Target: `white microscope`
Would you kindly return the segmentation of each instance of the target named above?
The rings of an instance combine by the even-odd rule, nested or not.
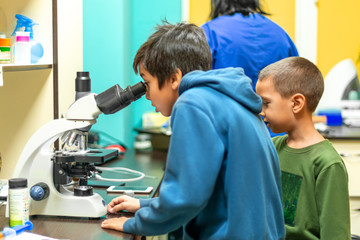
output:
[[[146,86],[142,81],[123,90],[118,84],[97,95],[90,92],[90,83],[89,72],[78,72],[76,80],[76,101],[68,108],[66,118],[51,121],[42,127],[29,139],[22,152],[16,166],[13,176],[15,178],[27,178],[31,199],[29,211],[31,215],[43,215],[100,218],[106,214],[106,205],[101,196],[93,192],[92,187],[87,185],[87,179],[96,172],[94,164],[103,162],[118,155],[117,150],[87,150],[87,143],[88,131],[101,113],[110,114],[117,112],[139,98],[146,93]],[[76,187],[68,185],[73,182],[73,178],[80,179]],[[55,151],[54,144],[58,140],[61,149]],[[8,217],[8,204],[7,206],[6,217]]]
[[[360,85],[356,67],[351,59],[345,59],[336,64],[328,73],[324,80],[325,86],[323,95],[317,107],[316,112],[336,110],[341,112],[341,116],[343,120],[343,125],[354,128],[360,127]]]
[[[340,110],[345,109],[360,108],[360,103],[358,94],[360,90],[360,85],[356,67],[351,59],[344,59],[335,65],[329,72],[326,76],[324,80],[325,87],[323,95],[318,105],[317,110],[339,109]]]

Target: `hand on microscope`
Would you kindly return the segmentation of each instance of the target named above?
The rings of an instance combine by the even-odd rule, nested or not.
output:
[[[109,213],[114,213],[120,211],[125,210],[129,212],[134,213],[140,208],[140,200],[126,195],[122,195],[120,196],[115,198],[107,205],[107,209]]]
[[[107,211],[110,213],[115,213],[119,211],[125,210],[129,212],[134,213],[139,209],[140,209],[140,200],[126,195],[123,195],[113,199],[107,206]],[[121,217],[117,218],[112,218],[104,220],[101,225],[102,228],[112,229],[120,231],[123,231],[123,226],[125,222],[130,218],[127,217]]]

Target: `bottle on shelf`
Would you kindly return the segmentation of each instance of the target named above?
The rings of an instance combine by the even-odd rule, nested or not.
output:
[[[6,38],[6,35],[2,33],[0,33],[0,64],[9,63],[10,63],[10,49],[11,45],[10,42],[10,38]]]
[[[16,41],[14,47],[14,60],[15,64],[31,64],[31,51],[30,36],[30,32],[16,32]]]
[[[29,41],[31,45],[31,63],[37,63],[43,57],[44,51],[42,44],[34,37],[33,25],[34,26],[39,24],[35,22],[31,19],[25,16],[20,14],[16,14],[15,17],[17,19],[17,23],[15,28],[11,36],[15,36],[15,33],[21,31],[24,27],[24,32],[28,32],[30,33],[29,37]]]

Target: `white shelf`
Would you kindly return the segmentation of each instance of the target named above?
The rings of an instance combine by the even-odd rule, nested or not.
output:
[[[0,86],[3,86],[3,73],[6,72],[10,72],[27,71],[45,69],[51,69],[53,65],[50,63],[41,63],[39,64],[30,64],[26,65],[12,64],[0,64]]]

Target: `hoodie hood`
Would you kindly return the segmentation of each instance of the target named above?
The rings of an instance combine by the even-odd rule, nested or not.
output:
[[[220,69],[205,71],[194,71],[187,74],[183,77],[180,83],[179,90],[179,96],[185,91],[191,88],[200,87],[209,87],[230,97],[248,109],[252,112],[256,114],[260,113],[262,109],[262,101],[260,97],[253,91],[251,79],[244,74],[244,70],[241,68],[223,68],[225,69]]]

